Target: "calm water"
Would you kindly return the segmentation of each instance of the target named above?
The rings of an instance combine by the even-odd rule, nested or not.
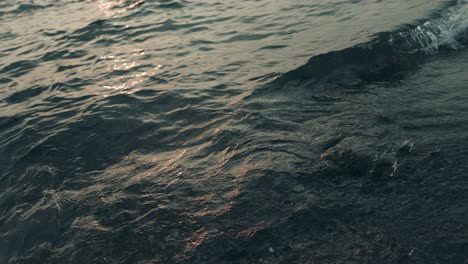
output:
[[[0,0],[0,263],[338,263],[468,263],[468,74],[468,1],[404,0],[385,1],[357,0],[224,1],[204,0],[62,0]]]

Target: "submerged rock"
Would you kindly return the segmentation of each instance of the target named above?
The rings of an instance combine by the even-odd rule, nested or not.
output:
[[[386,177],[390,177],[394,176],[395,173],[397,168],[397,162],[389,159],[382,159],[382,158],[375,161],[374,167],[372,171],[372,175],[373,177],[381,179]]]
[[[370,170],[372,163],[372,157],[369,155],[357,153],[349,149],[334,148],[326,151],[321,155],[321,159],[332,162],[335,165],[344,170],[344,173],[349,174],[353,176],[363,176],[367,175]]]

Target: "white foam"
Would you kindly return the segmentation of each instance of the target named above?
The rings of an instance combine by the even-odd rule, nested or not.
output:
[[[461,47],[459,40],[460,35],[468,29],[468,0],[460,0],[456,5],[443,12],[440,17],[433,20],[428,20],[425,23],[410,31],[402,32],[398,33],[397,39],[398,38],[405,42],[403,47],[400,47],[402,52],[413,53],[423,51],[427,53],[435,53],[442,47],[457,49]],[[393,36],[390,40],[391,44],[396,40]]]

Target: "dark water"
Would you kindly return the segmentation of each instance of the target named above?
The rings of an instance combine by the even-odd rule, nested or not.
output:
[[[407,0],[403,1],[328,0],[256,1],[200,1],[145,0],[0,1],[0,263],[468,263],[468,48],[468,1]]]

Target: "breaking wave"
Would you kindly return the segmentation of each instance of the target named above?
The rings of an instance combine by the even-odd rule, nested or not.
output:
[[[463,48],[466,40],[466,34],[468,27],[468,0],[457,1],[446,9],[436,14],[433,18],[420,20],[417,24],[405,26],[392,32],[383,32],[375,35],[373,39],[365,43],[341,50],[318,55],[311,58],[305,65],[284,74],[265,86],[260,88],[257,92],[268,91],[293,87],[310,87],[326,89],[336,87],[354,87],[370,81],[383,81],[394,80],[409,70],[413,69],[429,57],[442,50],[454,50]]]

